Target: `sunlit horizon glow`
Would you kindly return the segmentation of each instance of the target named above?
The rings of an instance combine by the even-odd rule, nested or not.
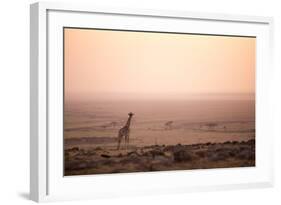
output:
[[[90,29],[77,29],[65,28],[64,35],[64,66],[65,97],[69,99],[103,95],[122,95],[131,94],[135,96],[177,96],[203,94],[255,94],[255,65],[256,59],[255,55],[256,43],[256,38],[246,37],[216,36],[204,35],[176,34],[141,32],[100,30]]]

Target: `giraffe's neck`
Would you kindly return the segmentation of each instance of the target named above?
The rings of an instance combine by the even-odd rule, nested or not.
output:
[[[125,126],[129,128],[130,126],[130,124],[132,116],[129,116],[128,120],[127,121]]]

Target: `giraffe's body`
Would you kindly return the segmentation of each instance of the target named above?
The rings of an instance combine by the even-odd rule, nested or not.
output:
[[[129,115],[129,117],[127,121],[125,126],[120,129],[118,133],[118,139],[117,137],[118,144],[117,149],[119,150],[121,142],[123,137],[125,138],[125,145],[126,149],[129,143],[130,127],[131,119],[133,115],[134,114],[130,112],[128,115]]]

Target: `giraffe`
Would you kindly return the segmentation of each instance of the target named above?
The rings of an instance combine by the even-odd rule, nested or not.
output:
[[[118,137],[117,139],[118,143],[117,150],[119,150],[121,141],[124,136],[125,138],[125,147],[126,149],[129,143],[130,126],[132,116],[135,115],[131,112],[127,114],[129,115],[129,117],[124,127],[121,128],[118,133]]]

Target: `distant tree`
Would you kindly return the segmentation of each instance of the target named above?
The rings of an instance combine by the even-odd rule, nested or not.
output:
[[[167,129],[172,129],[172,127],[173,121],[169,121],[164,124],[166,130]]]
[[[209,123],[205,124],[209,129],[217,127],[218,124],[216,123]]]
[[[114,121],[103,125],[100,126],[104,129],[108,129],[107,128],[111,127],[115,128],[116,127],[118,123]]]
[[[100,126],[104,129],[106,129],[108,126],[108,124],[105,124]]]
[[[115,121],[111,122],[110,124],[114,129],[116,127],[118,123]]]

